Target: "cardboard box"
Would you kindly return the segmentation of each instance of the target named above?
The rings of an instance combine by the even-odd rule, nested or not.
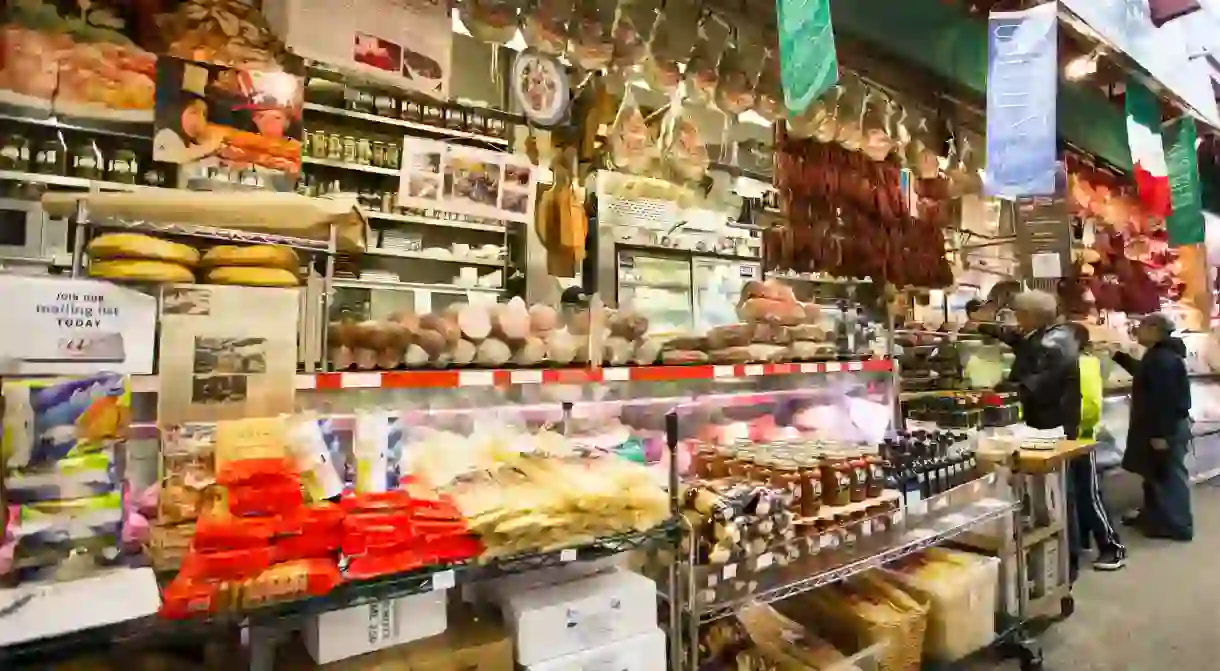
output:
[[[306,620],[302,635],[307,651],[315,662],[324,664],[403,644],[442,633],[447,628],[446,589],[322,613]]]
[[[1047,526],[1063,520],[1066,509],[1061,483],[1057,473],[1043,476],[1035,476],[1031,478],[1030,493],[1031,505],[1035,526]]]
[[[1033,589],[1035,597],[1041,597],[1051,592],[1059,586],[1061,578],[1059,564],[1059,544],[1057,538],[1053,537],[1031,549],[1031,559],[1029,565],[1030,575],[1034,585]]]
[[[596,648],[526,666],[526,671],[584,671],[592,669],[612,669],[616,671],[667,671],[666,635],[657,627],[648,632]]]
[[[471,612],[463,609],[451,614],[449,628],[442,634],[327,664],[319,665],[313,662],[302,644],[290,645],[276,654],[277,670],[282,671],[513,671],[513,650],[507,630],[497,617],[477,617]]]
[[[642,575],[626,571],[616,571],[559,584],[504,594],[503,610],[506,622],[513,632],[518,664],[526,666],[606,645],[648,632],[656,627],[656,584]]]

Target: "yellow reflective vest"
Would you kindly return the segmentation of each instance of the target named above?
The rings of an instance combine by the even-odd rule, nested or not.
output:
[[[1101,362],[1096,356],[1081,354],[1079,358],[1080,387],[1081,395],[1081,409],[1079,431],[1080,439],[1093,438],[1101,417],[1104,383],[1101,371]]]

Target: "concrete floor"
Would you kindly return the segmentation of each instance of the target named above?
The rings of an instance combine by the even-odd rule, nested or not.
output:
[[[1194,488],[1195,542],[1186,544],[1145,539],[1129,529],[1122,529],[1130,554],[1127,568],[1117,573],[1101,573],[1085,568],[1075,587],[1076,614],[1054,625],[1040,637],[1044,650],[1046,671],[1150,671],[1156,669],[1203,671],[1220,669],[1220,626],[1216,625],[1220,606],[1220,574],[1213,569],[1220,554],[1220,487],[1205,484]],[[1106,478],[1104,489],[1111,510],[1125,510],[1138,501],[1138,484],[1127,474],[1117,473]],[[1015,661],[987,661],[971,664],[968,671],[1016,671],[1019,667]]]

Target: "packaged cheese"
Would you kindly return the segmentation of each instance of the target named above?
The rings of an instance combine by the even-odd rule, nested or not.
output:
[[[197,265],[200,259],[199,251],[189,246],[137,233],[112,233],[102,235],[91,241],[87,247],[87,252],[92,259],[144,259],[166,261],[189,267]]]
[[[208,283],[221,284],[274,287],[292,287],[299,286],[299,281],[295,274],[280,268],[250,267],[218,267],[208,271],[205,278]]]
[[[175,283],[190,283],[194,281],[194,275],[190,269],[181,265],[161,261],[137,260],[121,260],[94,262],[89,265],[89,276],[104,279]]]
[[[284,269],[296,273],[300,266],[300,261],[295,251],[290,248],[270,245],[238,246],[223,245],[212,248],[204,254],[201,264],[205,267],[232,266],[247,266]]]

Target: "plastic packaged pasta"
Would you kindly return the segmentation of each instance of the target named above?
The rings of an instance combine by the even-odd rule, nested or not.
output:
[[[119,487],[114,469],[114,451],[112,448],[97,452],[58,460],[51,470],[16,470],[8,472],[4,478],[6,500],[10,503],[19,504],[99,496],[115,491]]]
[[[249,484],[233,485],[227,488],[228,509],[235,516],[272,515],[290,513],[300,508],[303,503],[299,479],[285,478],[276,480],[264,479]]]
[[[31,380],[7,380],[3,382],[5,466],[14,469],[51,467],[58,460],[104,450],[113,441],[125,438],[130,420],[130,390],[126,376],[109,374],[74,378],[54,378]]]

